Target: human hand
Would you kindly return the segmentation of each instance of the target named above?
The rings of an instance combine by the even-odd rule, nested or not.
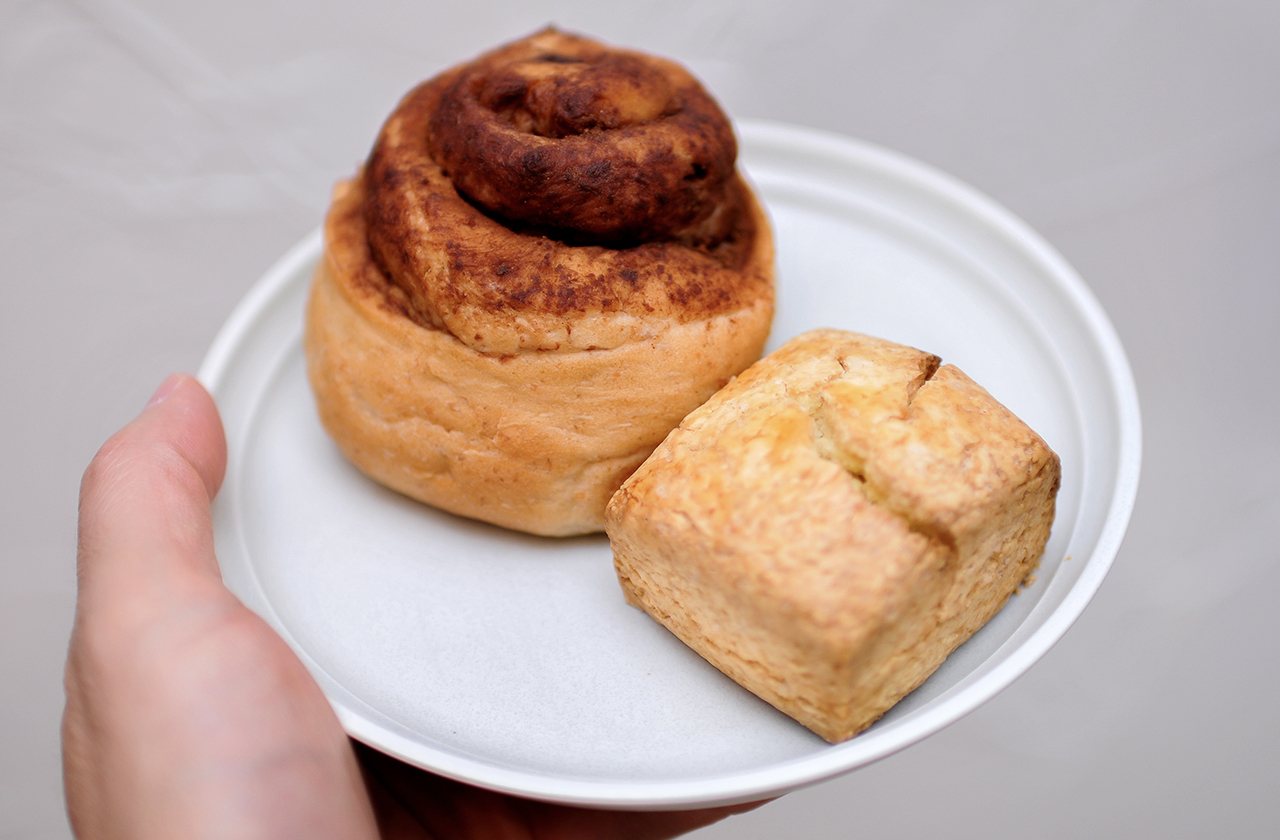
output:
[[[698,811],[632,813],[563,807],[503,796],[424,773],[349,740],[316,683],[287,645],[223,585],[214,553],[210,506],[224,475],[227,445],[213,400],[192,377],[175,374],[163,383],[141,415],[107,442],[86,471],[81,490],[78,568],[79,595],[66,672],[67,704],[63,721],[64,776],[70,821],[80,840],[103,838],[432,838],[498,838],[514,840],[658,839],[672,837],[754,806],[748,805]]]

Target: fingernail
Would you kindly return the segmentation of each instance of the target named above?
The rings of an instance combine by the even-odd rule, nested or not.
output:
[[[158,404],[164,400],[178,385],[183,380],[183,374],[179,373],[173,373],[168,376],[160,385],[149,399],[146,407],[150,407]]]

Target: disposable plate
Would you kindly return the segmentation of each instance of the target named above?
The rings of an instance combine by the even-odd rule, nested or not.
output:
[[[322,242],[315,233],[281,258],[235,310],[204,360],[201,375],[224,413],[230,456],[227,479],[215,505],[216,546],[225,579],[235,592],[278,630],[308,666],[352,736],[422,768],[489,788],[550,801],[619,808],[679,808],[767,797],[857,768],[928,736],[975,708],[1023,673],[1065,632],[1098,588],[1121,542],[1136,491],[1141,455],[1137,397],[1122,347],[1098,303],[1069,265],[1029,227],[974,190],[923,164],[853,140],[784,125],[749,123],[740,126],[742,165],[764,198],[775,227],[778,251],[778,310],[769,349],[799,333],[822,325],[856,330],[928,350],[963,369],[1039,432],[1062,457],[1063,479],[1052,537],[1035,581],[919,688],[866,732],[840,745],[827,744],[726,678],[621,598],[606,538],[541,539],[450,516],[382,489],[345,462],[317,423],[300,344],[305,297]]]

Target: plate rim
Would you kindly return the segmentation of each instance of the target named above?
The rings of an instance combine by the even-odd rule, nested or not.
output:
[[[908,184],[961,209],[1024,250],[1073,305],[1101,361],[1117,423],[1115,476],[1105,517],[1083,570],[1051,613],[1000,662],[977,677],[955,685],[946,701],[903,721],[871,740],[876,749],[860,748],[858,737],[809,755],[751,770],[680,781],[628,781],[584,779],[506,768],[413,742],[333,698],[328,698],[344,728],[352,737],[406,762],[453,779],[513,795],[580,806],[623,809],[682,809],[751,801],[817,783],[885,758],[953,724],[1008,687],[1056,644],[1092,600],[1118,554],[1136,499],[1142,456],[1141,416],[1135,380],[1121,341],[1098,299],[1066,260],[1028,224],[979,190],[936,168],[901,153],[841,134],[774,121],[748,120],[736,124],[745,150],[755,147],[779,147],[875,172],[896,182]],[[322,256],[322,229],[316,228],[279,258],[236,305],[207,350],[196,377],[216,396],[232,366],[236,352],[273,300],[289,291],[302,270]],[[424,764],[424,750],[435,760]]]

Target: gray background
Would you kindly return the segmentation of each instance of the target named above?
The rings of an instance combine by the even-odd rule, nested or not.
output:
[[[785,120],[867,139],[924,160],[973,184],[1030,222],[1073,263],[1107,308],[1130,355],[1144,408],[1145,458],[1141,491],[1125,546],[1095,601],[1061,643],[1009,690],[948,730],[892,758],[694,835],[699,838],[834,837],[1277,837],[1280,811],[1274,800],[1280,751],[1276,717],[1280,498],[1279,394],[1272,369],[1280,343],[1280,5],[1262,2],[817,2],[460,3],[101,0],[0,2],[0,409],[4,478],[0,494],[0,838],[65,838],[58,749],[62,662],[74,604],[74,523],[78,476],[99,444],[138,410],[164,374],[193,369],[234,304],[272,261],[319,222],[332,181],[354,169],[397,97],[421,77],[549,22],[681,59],[700,74],[734,117]]]

